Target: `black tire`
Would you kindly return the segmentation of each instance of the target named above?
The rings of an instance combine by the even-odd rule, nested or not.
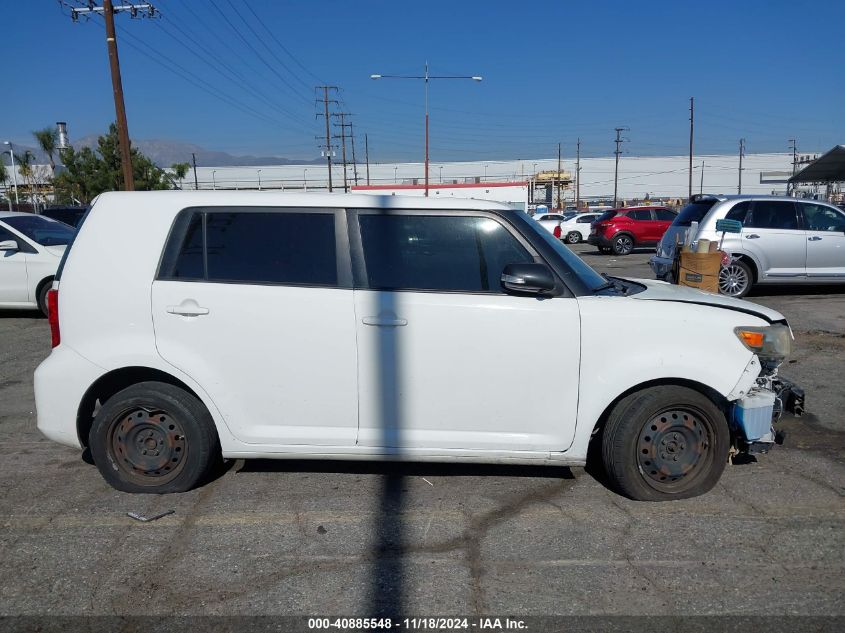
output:
[[[627,234],[621,234],[613,238],[611,249],[614,254],[618,256],[622,256],[629,255],[634,249],[635,243],[633,237]]]
[[[629,498],[644,501],[663,501],[694,497],[708,492],[720,478],[727,462],[730,440],[728,425],[723,413],[709,398],[692,389],[676,386],[659,386],[641,390],[622,399],[611,412],[602,436],[602,458],[611,486]]]
[[[753,286],[753,273],[750,267],[743,260],[736,260],[721,268],[719,275],[719,293],[728,296],[739,298],[746,296]]]
[[[136,384],[116,393],[101,406],[94,420],[89,436],[89,445],[95,464],[106,481],[118,490],[135,493],[160,493],[185,492],[208,480],[222,460],[218,436],[210,413],[196,397],[180,388],[169,384],[149,381]]]
[[[38,292],[38,306],[40,310],[45,316],[49,316],[49,312],[47,298],[48,293],[52,287],[52,282],[48,281],[42,285]]]
[[[565,237],[565,242],[568,244],[576,244],[580,242],[582,238],[581,239],[581,234],[577,231],[570,231]]]

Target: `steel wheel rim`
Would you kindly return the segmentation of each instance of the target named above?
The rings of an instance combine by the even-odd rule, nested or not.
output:
[[[707,466],[713,461],[713,427],[711,421],[701,412],[691,408],[674,407],[664,410],[651,417],[643,427],[638,437],[637,446],[637,460],[639,469],[645,482],[652,487],[662,492],[677,492],[694,485],[697,479],[706,474]]]
[[[574,232],[570,232],[567,236],[567,240],[566,241],[571,244],[579,243],[580,239],[580,235],[578,233]]]
[[[108,445],[112,462],[127,478],[140,485],[158,486],[169,482],[176,478],[184,468],[187,456],[188,448],[184,430],[180,422],[162,409],[136,407],[127,410],[115,418],[110,428]]]
[[[624,236],[620,236],[617,240],[618,249],[621,254],[626,254],[630,252],[633,248],[633,242],[630,237]]]
[[[736,264],[731,264],[722,268],[719,275],[719,288],[721,293],[726,295],[735,296],[742,294],[746,290],[749,280],[748,275],[745,269]]]

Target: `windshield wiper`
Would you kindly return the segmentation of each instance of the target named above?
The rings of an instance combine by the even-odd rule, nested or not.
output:
[[[609,276],[605,273],[601,273],[602,277],[608,282],[593,289],[593,293],[609,289],[613,289],[623,294],[627,294],[627,287],[615,278]]]

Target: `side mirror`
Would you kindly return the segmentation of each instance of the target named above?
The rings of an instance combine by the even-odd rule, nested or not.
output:
[[[521,263],[517,264],[509,264],[505,267],[501,276],[501,283],[504,291],[521,294],[547,294],[554,290],[556,286],[555,278],[552,272],[545,264],[533,263]]]
[[[19,247],[18,243],[14,240],[6,240],[4,241],[0,241],[0,251],[18,251]]]

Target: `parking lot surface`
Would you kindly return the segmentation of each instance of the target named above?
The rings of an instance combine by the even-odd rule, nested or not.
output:
[[[787,442],[753,463],[729,465],[715,490],[696,499],[656,504],[629,501],[611,492],[592,474],[582,469],[268,461],[234,462],[212,483],[189,493],[165,496],[131,495],[113,491],[77,451],[48,442],[36,429],[31,372],[50,351],[49,326],[37,314],[0,312],[0,479],[0,615],[80,615],[239,614],[370,615],[387,610],[409,614],[629,614],[845,615],[845,288],[793,287],[757,291],[749,299],[785,313],[796,335],[794,354],[781,373],[807,390],[807,415],[783,420]],[[602,273],[651,278],[645,250],[623,258],[599,255],[592,246],[578,245],[573,249]],[[175,509],[174,513],[150,524],[127,518],[127,510],[149,515]],[[526,379],[547,380],[553,397],[555,378],[525,375]]]

